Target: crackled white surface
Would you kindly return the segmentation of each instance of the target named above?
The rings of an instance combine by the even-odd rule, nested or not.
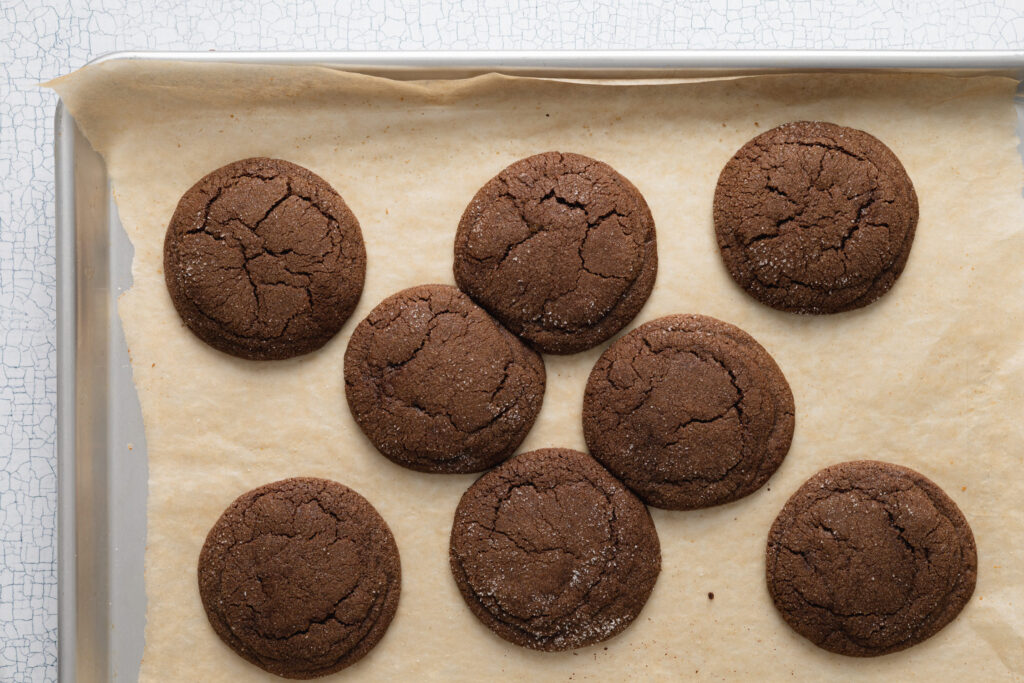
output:
[[[57,596],[55,539],[56,475],[54,434],[56,401],[54,192],[52,119],[57,97],[35,84],[73,69],[106,52],[129,49],[191,50],[378,49],[579,49],[708,48],[1021,49],[1024,45],[1024,4],[1016,0],[904,3],[882,0],[767,2],[760,0],[695,0],[689,3],[653,2],[507,0],[314,2],[310,0],[64,0],[6,0],[0,4],[0,345],[0,681],[40,681],[56,679]]]

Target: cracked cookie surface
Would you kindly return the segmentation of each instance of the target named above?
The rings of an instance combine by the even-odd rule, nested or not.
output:
[[[283,359],[317,350],[336,334],[355,308],[363,288],[366,257],[359,224],[339,194],[327,182],[306,169],[283,160],[252,158],[231,163],[206,175],[183,195],[168,226],[164,244],[165,278],[172,301],[185,324],[204,342],[222,351],[243,358],[261,360]]]
[[[482,471],[508,458],[525,438],[541,408],[545,386],[545,371],[542,357],[519,340],[458,289],[444,285],[423,285],[402,291],[384,300],[355,328],[345,355],[344,369],[347,402],[360,429],[381,453],[398,464],[420,471],[443,473],[465,473]]]
[[[589,376],[584,396],[583,415],[584,434],[590,453],[648,504],[658,507],[678,510],[701,508],[733,501],[760,488],[780,465],[789,448],[794,430],[794,402],[788,383],[774,360],[757,341],[735,326],[704,315],[673,315],[650,321],[619,339],[602,354]]]
[[[718,244],[727,269],[737,283],[764,304],[785,311],[818,314],[836,313],[866,306],[888,291],[902,272],[910,252],[918,217],[918,201],[911,181],[896,155],[883,143],[866,132],[829,123],[804,121],[786,124],[763,133],[745,144],[723,168],[715,191],[713,214]]]
[[[397,546],[386,523],[363,496],[334,481],[312,478],[293,478],[268,484],[243,494],[230,505],[209,532],[199,558],[198,579],[201,598],[211,625],[223,641],[243,658],[272,673],[288,678],[307,679],[336,672],[358,661],[383,637],[396,611],[402,578]]]
[[[458,286],[512,331],[545,353],[566,354],[584,350],[607,340],[626,325],[643,306],[651,292],[657,272],[657,253],[653,218],[642,194],[625,178],[605,163],[578,154],[548,152],[525,158],[510,165],[479,190],[463,214],[456,234],[454,271]]]
[[[849,656],[876,656],[901,650],[927,639],[952,621],[969,601],[975,587],[977,568],[975,541],[969,525],[955,503],[935,484],[914,470],[878,461],[852,461],[829,467],[814,475],[789,499],[772,526],[767,543],[767,579],[770,595],[783,618],[794,630],[824,649]]]
[[[649,512],[637,498],[588,455],[569,449],[543,449],[518,455],[476,481],[463,496],[456,510],[450,541],[450,564],[456,583],[472,612],[497,635],[517,645],[544,651],[564,651],[602,642],[622,631],[637,617],[652,591],[661,567],[660,543]]]

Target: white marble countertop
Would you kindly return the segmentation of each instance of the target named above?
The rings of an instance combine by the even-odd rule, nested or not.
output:
[[[57,676],[56,483],[55,428],[56,376],[53,116],[57,97],[36,84],[74,69],[109,51],[132,49],[187,50],[314,50],[533,49],[1024,49],[1024,4],[1018,0],[973,0],[901,3],[894,0],[849,0],[778,2],[755,0],[632,1],[457,0],[318,2],[311,0],[7,0],[0,5],[0,381],[0,681],[53,681]]]

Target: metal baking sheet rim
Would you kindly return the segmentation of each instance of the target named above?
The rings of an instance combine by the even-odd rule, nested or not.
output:
[[[290,65],[323,66],[403,79],[448,78],[492,71],[551,77],[582,77],[662,75],[740,75],[769,72],[837,70],[951,71],[955,73],[1002,72],[1021,77],[1024,73],[1024,51],[801,51],[797,50],[679,51],[652,51],[338,52],[116,52],[91,60],[90,64],[132,60],[168,60]],[[76,531],[79,501],[76,466],[76,439],[80,433],[76,412],[79,394],[77,378],[80,313],[76,214],[81,205],[75,181],[77,124],[60,102],[55,115],[55,142],[57,265],[57,413],[58,509],[58,675],[61,682],[78,680],[79,665],[78,601],[80,596],[78,554]],[[105,195],[100,202],[110,202],[109,179],[104,178]],[[1024,129],[1024,111],[1019,112],[1018,130]],[[116,314],[107,324],[121,327]],[[141,661],[131,663],[136,673]],[[108,227],[116,215],[107,216]]]

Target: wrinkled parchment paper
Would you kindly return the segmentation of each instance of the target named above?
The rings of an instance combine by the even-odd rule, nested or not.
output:
[[[1024,174],[1015,136],[1014,79],[993,77],[959,78],[936,75],[783,75],[672,84],[609,86],[488,75],[461,81],[398,82],[317,68],[114,61],[82,70],[53,84],[108,165],[121,218],[135,249],[134,284],[119,304],[146,426],[150,477],[146,580],[148,604],[143,680],[229,681],[274,679],[232,653],[208,627],[196,586],[196,560],[207,531],[234,497],[265,482],[296,475],[330,477],[355,488],[374,504],[395,531],[404,571],[401,602],[389,632],[369,656],[336,679],[413,680],[620,680],[626,677],[731,679],[990,680],[1024,675],[1024,343]],[[660,265],[656,289],[634,324],[669,313],[698,312],[722,318],[750,331],[772,353],[790,381],[797,405],[797,432],[787,459],[765,488],[736,503],[697,512],[652,511],[662,543],[664,569],[643,614],[624,634],[602,645],[563,654],[535,653],[503,642],[478,623],[464,604],[448,570],[448,535],[456,502],[475,477],[421,474],[400,468],[375,452],[352,422],[343,394],[342,356],[353,326],[381,299],[405,286],[452,281],[453,235],[462,210],[478,188],[512,160],[555,149],[582,153],[609,162],[643,191],[657,223]],[[960,617],[931,640],[902,653],[874,659],[848,659],[820,650],[788,629],[770,603],[763,577],[765,534],[784,501],[806,478],[828,463],[872,457],[910,466],[933,478],[960,505],[978,538],[978,591]],[[358,310],[337,337],[319,352],[287,362],[247,362],[213,351],[182,326],[165,289],[161,259],[164,231],[179,197],[199,177],[223,164],[256,154],[284,158],[312,169],[338,189],[360,220],[368,252],[368,278]],[[710,206],[719,169],[745,141],[779,123],[818,118],[868,130],[888,144],[903,161],[920,195],[920,224],[906,271],[890,293],[866,309],[836,316],[802,317],[771,310],[748,297],[727,276],[714,241]],[[571,357],[547,356],[548,382],[543,411],[522,449],[559,445],[584,449],[580,419],[584,380],[603,347]]]

